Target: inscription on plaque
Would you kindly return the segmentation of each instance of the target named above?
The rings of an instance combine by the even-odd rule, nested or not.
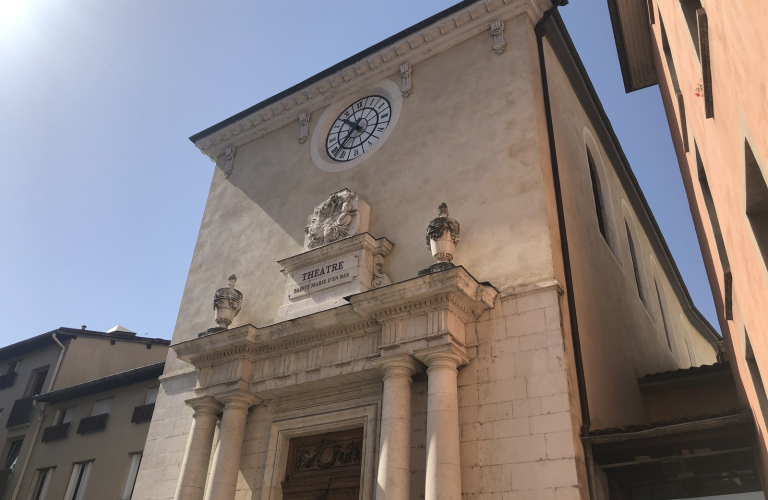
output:
[[[356,255],[329,260],[291,272],[288,297],[291,299],[311,294],[318,291],[353,281],[358,276],[359,259]]]

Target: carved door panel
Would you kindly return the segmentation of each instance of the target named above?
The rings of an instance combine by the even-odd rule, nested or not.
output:
[[[352,430],[292,439],[290,442],[286,476],[282,486],[284,500],[358,500],[360,491],[363,428]]]

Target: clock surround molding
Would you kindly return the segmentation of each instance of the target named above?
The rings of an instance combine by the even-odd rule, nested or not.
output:
[[[399,86],[388,78],[367,87],[359,89],[355,92],[327,107],[318,120],[308,142],[313,163],[320,169],[327,172],[339,172],[348,170],[357,166],[376,153],[385,142],[397,125],[403,107],[403,92]],[[365,152],[353,160],[340,162],[330,158],[326,148],[326,141],[329,131],[341,113],[354,102],[364,97],[379,95],[385,97],[389,102],[391,110],[391,118],[386,128],[377,141]]]

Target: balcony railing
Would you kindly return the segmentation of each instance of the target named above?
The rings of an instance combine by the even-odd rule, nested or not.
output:
[[[29,398],[24,398],[16,400],[12,408],[5,427],[12,427],[30,423],[33,404],[33,398]]]
[[[155,405],[155,403],[151,403],[139,406],[134,408],[133,414],[131,422],[137,424],[149,422],[151,421]]]
[[[16,372],[10,372],[6,374],[1,376],[0,377],[0,390],[8,388],[14,385],[17,374]]]
[[[42,438],[41,442],[48,442],[66,439],[71,423],[64,423],[57,425],[48,427],[44,429]]]
[[[88,434],[103,431],[105,428],[109,414],[105,413],[84,418],[80,420],[77,432],[79,434]]]

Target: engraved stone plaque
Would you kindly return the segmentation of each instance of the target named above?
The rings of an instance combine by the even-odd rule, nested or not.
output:
[[[305,296],[324,289],[350,282],[357,278],[360,264],[359,255],[355,254],[324,261],[289,273],[288,294],[289,299]]]

